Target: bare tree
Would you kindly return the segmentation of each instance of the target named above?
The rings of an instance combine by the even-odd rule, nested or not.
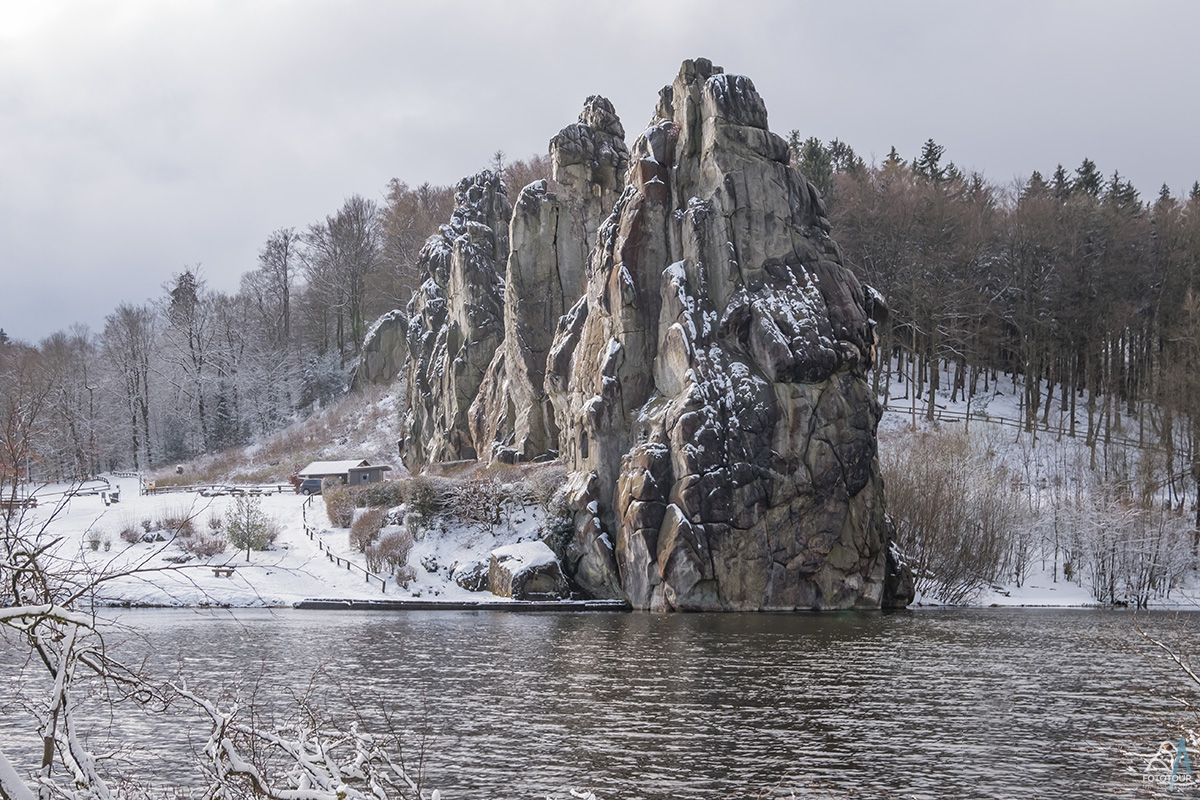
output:
[[[134,470],[151,463],[153,454],[150,436],[150,409],[151,401],[150,364],[157,337],[156,315],[151,307],[122,304],[107,317],[104,331],[101,337],[101,349],[127,422],[127,439],[128,451]]]
[[[366,332],[367,297],[366,292],[368,280],[379,269],[382,262],[380,256],[379,211],[375,202],[354,194],[345,201],[341,209],[320,223],[310,225],[304,237],[306,247],[305,264],[310,290],[321,295],[327,308],[332,309],[335,319],[336,345],[344,366],[347,355],[358,355]]]

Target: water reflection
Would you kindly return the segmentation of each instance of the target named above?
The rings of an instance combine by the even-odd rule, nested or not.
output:
[[[435,737],[428,778],[448,798],[565,796],[569,787],[589,787],[605,800],[743,797],[777,786],[800,796],[1009,797],[1022,796],[1141,797],[1141,784],[1124,770],[1133,763],[1127,751],[1150,750],[1178,724],[1177,685],[1132,650],[1127,614],[1078,610],[928,610],[905,614],[737,615],[394,613],[142,611],[122,615],[137,632],[122,647],[162,676],[180,668],[214,686],[261,674],[264,698],[285,704],[286,687],[304,687],[318,668],[343,680],[363,703],[378,701]],[[188,783],[185,727],[144,716],[138,724],[123,722],[122,735],[141,738],[164,781]],[[0,735],[16,737],[15,714],[8,706],[0,715]],[[0,655],[6,669],[13,665],[12,650]]]

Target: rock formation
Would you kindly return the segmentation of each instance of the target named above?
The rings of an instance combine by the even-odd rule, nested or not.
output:
[[[408,364],[407,325],[407,313],[401,309],[395,309],[381,316],[367,332],[358,364],[352,377],[351,389],[355,389],[370,384],[389,384],[402,374]]]
[[[787,142],[767,129],[767,111],[752,82],[700,60],[685,62],[675,82],[662,90],[655,120],[635,142],[625,190],[598,235],[584,295],[561,320],[551,349],[546,382],[553,403],[563,459],[572,471],[569,500],[577,529],[565,552],[569,572],[589,594],[627,598],[638,609],[743,610],[880,607],[885,577],[885,514],[874,432],[881,412],[865,378],[872,361],[875,319],[885,312],[881,299],[845,269],[817,191],[790,166]]]
[[[525,188],[511,210],[497,176],[485,171],[459,184],[453,220],[420,253],[425,280],[408,307],[408,398],[401,452],[410,470],[429,462],[476,458],[511,462],[559,456],[571,472],[566,492],[574,530],[553,542],[574,586],[593,597],[628,599],[634,607],[662,610],[778,610],[905,605],[912,596],[906,567],[890,554],[876,441],[880,409],[865,378],[873,360],[875,325],[887,313],[882,298],[845,269],[818,191],[790,166],[787,143],[768,129],[766,109],[752,82],[699,59],[685,62],[673,85],[663,88],[654,119],[629,152],[613,108],[604,98],[590,97],[579,120],[551,140],[554,187],[541,180]]]
[[[512,211],[500,176],[487,169],[460,182],[456,187],[455,206],[450,223],[427,241],[419,255],[418,266],[424,279],[408,306],[408,402],[402,425],[401,455],[407,468],[414,470],[425,463],[476,458],[477,453],[469,432],[467,414],[504,334],[503,269],[508,257],[508,226]]]
[[[584,292],[586,263],[600,226],[620,194],[629,159],[623,128],[610,102],[601,96],[588,97],[578,122],[563,129],[551,140],[549,148],[556,192],[542,180],[525,187],[517,198],[510,228],[511,247],[505,281],[504,346],[499,348],[484,380],[484,387],[470,413],[472,436],[479,449],[490,448],[494,457],[507,461],[528,461],[558,451],[558,433],[544,388],[545,366],[557,321]]]

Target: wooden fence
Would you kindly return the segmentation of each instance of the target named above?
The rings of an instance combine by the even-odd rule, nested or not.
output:
[[[198,493],[204,496],[213,497],[229,495],[233,496],[246,495],[257,496],[295,492],[294,488],[291,484],[233,485],[202,484],[157,486],[147,483],[144,493],[152,495],[175,493]]]
[[[357,564],[330,551],[325,545],[322,539],[308,522],[307,513],[314,501],[314,496],[309,496],[302,505],[302,512],[304,529],[307,536],[318,545],[319,550],[325,553],[328,560],[350,571],[356,570],[364,575],[368,586],[373,581],[378,582],[382,593],[386,594],[387,586],[387,580],[365,569]]]
[[[1030,423],[1020,420],[977,413],[966,414],[960,411],[952,411],[940,406],[934,406],[933,420],[939,422],[986,423],[1052,435],[1062,438],[1082,438],[1086,441],[1086,437],[1081,437],[1077,434],[1073,437],[1068,427],[1037,421]],[[1149,443],[1126,437],[1100,434],[1089,444],[1113,446],[1166,453],[1165,448],[1158,444]],[[897,415],[909,418],[913,417],[912,406],[906,407],[888,407],[883,410],[885,414]],[[916,418],[923,421],[928,419],[927,404],[917,407]],[[1175,453],[1181,452],[1178,448]]]

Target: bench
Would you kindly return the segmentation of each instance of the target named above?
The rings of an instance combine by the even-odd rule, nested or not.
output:
[[[36,497],[31,496],[24,498],[6,498],[0,499],[0,508],[10,509],[29,508],[37,508],[37,501]]]
[[[215,577],[231,577],[237,567],[227,565],[225,566],[213,566],[212,569]]]

